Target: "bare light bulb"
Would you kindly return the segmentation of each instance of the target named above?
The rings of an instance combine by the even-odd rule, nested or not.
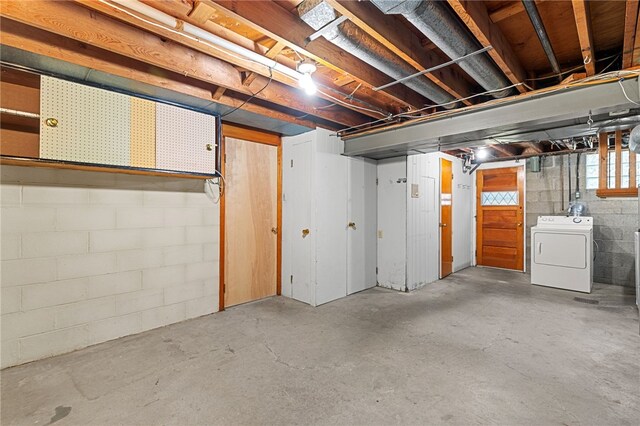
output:
[[[306,94],[310,96],[315,94],[317,90],[317,87],[315,83],[314,83],[310,73],[303,73],[298,82],[300,87],[304,90]]]
[[[485,148],[479,148],[475,153],[476,158],[480,160],[485,159],[487,158],[488,154],[488,150]]]

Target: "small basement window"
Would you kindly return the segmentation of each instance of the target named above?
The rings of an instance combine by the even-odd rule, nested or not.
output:
[[[586,181],[587,189],[596,189],[596,194],[600,197],[635,197],[639,194],[637,187],[640,183],[640,161],[636,161],[636,154],[629,150],[629,131],[617,131],[609,133],[600,133],[599,138],[599,145],[598,154],[591,154],[587,156],[586,167]]]

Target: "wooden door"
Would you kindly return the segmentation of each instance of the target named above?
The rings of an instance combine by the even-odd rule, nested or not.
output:
[[[476,259],[478,265],[502,268],[522,271],[524,263],[524,220],[524,166],[507,168],[489,169],[477,171],[477,224]]]
[[[441,158],[440,169],[441,167],[440,204],[440,257],[441,261],[440,268],[440,278],[443,278],[452,273],[453,258],[452,249],[452,183],[453,176],[452,173],[452,161]]]
[[[237,138],[225,137],[225,165],[224,224],[224,271],[223,276],[224,306],[227,307],[259,299],[277,294],[278,264],[278,147],[271,145]]]

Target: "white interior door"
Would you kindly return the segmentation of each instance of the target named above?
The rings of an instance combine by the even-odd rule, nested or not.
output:
[[[312,141],[294,144],[291,151],[291,161],[289,165],[293,184],[287,196],[287,202],[291,207],[291,222],[289,239],[291,247],[291,275],[290,279],[291,289],[291,297],[302,302],[312,304],[311,296],[312,288],[312,252],[314,245],[315,234],[311,230],[312,225],[311,172]],[[310,231],[307,235],[305,230]]]
[[[376,286],[377,220],[377,191],[376,186],[377,168],[374,162],[358,158],[350,158],[348,164],[348,192],[347,215],[348,220],[347,237],[347,295]]]

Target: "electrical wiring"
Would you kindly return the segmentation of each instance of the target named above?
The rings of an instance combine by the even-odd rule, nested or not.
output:
[[[640,107],[640,103],[637,102],[632,100],[627,94],[623,84],[622,83],[623,80],[619,78],[618,83],[619,85],[625,98],[630,102],[636,105],[639,105]]]
[[[359,110],[366,111],[373,113],[378,114],[385,117],[389,117],[391,115],[384,112],[375,110],[373,109],[362,107],[352,104],[343,101],[327,93],[320,90],[318,90],[318,93],[320,93],[325,96],[329,98],[336,103],[339,104],[346,106],[350,108],[354,108]]]
[[[584,68],[585,64],[574,67],[568,70],[564,71],[559,74],[554,74],[546,77],[530,78],[525,79],[525,81],[542,81],[555,78],[569,74],[580,69]],[[604,73],[606,69],[613,65],[620,55],[616,54],[617,55],[611,55],[607,57],[601,58],[596,60],[596,62],[600,62],[605,61],[609,59],[614,58],[614,60],[603,69],[599,74]]]
[[[262,92],[269,86],[273,79],[273,75],[272,70],[273,69],[269,68],[270,72],[270,76],[269,79],[265,85],[265,86],[255,93],[254,93],[240,105],[225,113],[221,115],[221,119],[233,113],[241,108],[253,99]]]
[[[218,178],[218,182],[214,182],[213,178],[205,180],[205,193],[210,200],[215,204],[218,204],[219,200],[224,194],[224,189],[226,182],[223,176],[220,174]],[[214,185],[218,186],[217,196],[215,195],[213,187]]]

